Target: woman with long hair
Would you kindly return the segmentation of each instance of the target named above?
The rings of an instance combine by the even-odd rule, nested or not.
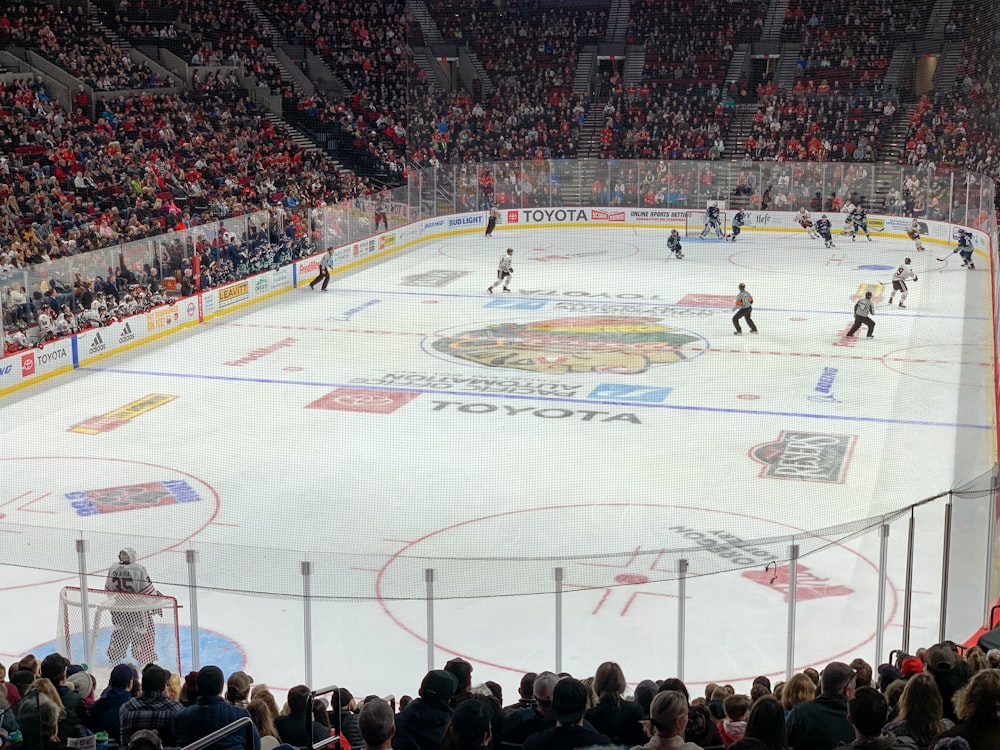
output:
[[[898,737],[910,737],[920,750],[927,750],[935,736],[952,727],[953,723],[943,717],[943,705],[941,695],[933,676],[928,673],[920,673],[910,677],[904,687],[898,703],[898,713],[895,719],[884,726],[883,732],[889,732]]]
[[[247,709],[256,728],[261,738],[261,750],[272,750],[281,742],[274,724],[274,719],[267,701],[260,698],[255,698],[248,703]]]
[[[627,685],[621,666],[614,662],[604,662],[596,670],[593,682],[593,689],[596,695],[597,704],[585,713],[585,717],[597,731],[610,737],[615,744],[630,745],[642,743],[645,739],[640,722],[643,720],[643,709],[634,701],[625,700],[624,695]]]
[[[767,750],[789,750],[786,728],[784,707],[772,696],[768,695],[760,698],[751,706],[744,737],[750,739],[756,739],[766,746]]]

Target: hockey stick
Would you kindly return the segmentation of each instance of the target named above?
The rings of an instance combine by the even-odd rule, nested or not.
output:
[[[953,249],[952,253],[950,253],[944,257],[942,258],[936,258],[937,262],[942,262],[946,260],[950,257],[951,254],[953,254],[958,251]]]

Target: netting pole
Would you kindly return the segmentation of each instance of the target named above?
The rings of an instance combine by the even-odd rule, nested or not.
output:
[[[945,507],[944,532],[944,538],[941,570],[942,571],[938,642],[942,642],[945,640],[947,596],[950,573],[949,569],[950,559],[952,515],[952,493],[948,492],[948,501]]]
[[[434,569],[429,568],[425,570],[426,598],[427,665],[428,672],[434,669],[435,644],[434,625],[434,592],[433,588],[434,580]]]
[[[996,543],[997,482],[995,473],[990,479],[990,490],[987,503],[988,517],[987,558],[984,564],[986,572],[985,581],[985,587],[983,599],[984,608],[983,617],[983,627],[988,630],[992,628],[991,617],[991,610],[994,603],[992,599],[993,575],[993,550]]]
[[[91,632],[88,590],[86,555],[87,543],[85,539],[76,539],[75,543],[78,560],[78,569],[80,584],[80,604],[82,616],[82,635],[84,643],[84,652],[85,664],[93,665],[93,644],[91,640]]]
[[[785,677],[786,681],[791,678],[794,668],[796,611],[797,588],[797,568],[799,553],[799,545],[790,545],[789,550],[789,581],[786,644],[786,666]]]
[[[563,619],[563,577],[564,569],[558,566],[555,571],[555,669],[556,673],[562,673]]]
[[[913,583],[913,562],[915,546],[915,523],[914,510],[911,506],[908,527],[908,532],[905,585],[904,594],[903,621],[903,632],[901,648],[904,653],[909,653]]]
[[[191,648],[191,668],[194,672],[200,669],[199,634],[198,604],[197,595],[197,578],[196,574],[197,550],[190,549],[185,551],[185,557],[188,569],[189,611]]]
[[[678,594],[679,598],[678,607],[677,646],[677,677],[683,681],[685,670],[685,661],[684,661],[686,641],[685,627],[686,623],[686,581],[688,569],[688,560],[681,558],[678,562]]]
[[[880,526],[880,546],[877,615],[875,647],[876,653],[875,664],[882,663],[881,656],[883,648],[884,634],[885,606],[889,529],[889,525],[884,523]]]
[[[303,598],[304,657],[304,667],[305,681],[307,685],[312,685],[312,642],[311,599],[311,562],[302,560],[301,567]]]

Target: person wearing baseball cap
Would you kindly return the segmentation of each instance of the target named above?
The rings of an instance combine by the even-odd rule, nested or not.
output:
[[[552,707],[550,713],[557,723],[554,728],[528,736],[524,744],[524,750],[568,750],[575,748],[612,745],[611,739],[591,728],[583,726],[584,714],[587,708],[588,694],[586,686],[581,682],[571,677],[564,677],[557,682],[553,690]]]

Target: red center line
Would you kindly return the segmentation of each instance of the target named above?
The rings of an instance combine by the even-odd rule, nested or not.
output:
[[[678,347],[679,351],[736,354],[748,354],[795,357],[805,357],[850,360],[866,360],[890,362],[991,367],[992,363],[988,362],[966,361],[878,356],[868,356],[852,354],[767,351],[691,346]],[[430,334],[417,332],[365,329],[275,325],[267,324],[238,323],[233,325],[245,327],[268,328],[287,330],[304,330],[337,333],[350,333],[372,335],[404,336],[426,338],[445,338],[455,334]],[[495,337],[482,337],[483,342],[494,342],[499,340]],[[588,345],[584,342],[575,342],[582,349]],[[471,337],[463,337],[467,340]]]

